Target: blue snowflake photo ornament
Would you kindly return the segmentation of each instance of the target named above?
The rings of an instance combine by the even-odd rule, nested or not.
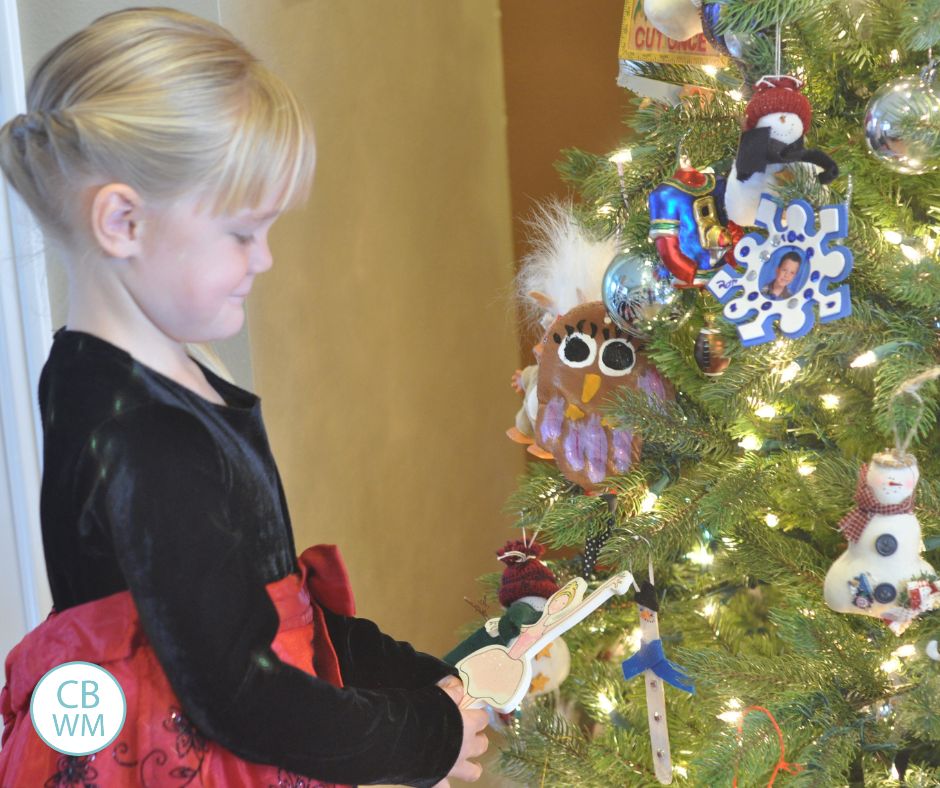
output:
[[[823,324],[851,314],[851,302],[848,284],[842,284],[853,268],[853,255],[847,247],[832,242],[847,236],[847,210],[845,205],[830,205],[819,209],[817,228],[815,212],[809,204],[799,199],[783,207],[768,195],[763,193],[757,211],[756,226],[766,230],[767,236],[751,232],[740,240],[734,250],[735,264],[726,264],[710,281],[706,288],[724,305],[723,316],[737,326],[742,345],[750,347],[777,339],[774,323],[778,324],[781,336],[796,339],[807,334],[818,320]]]

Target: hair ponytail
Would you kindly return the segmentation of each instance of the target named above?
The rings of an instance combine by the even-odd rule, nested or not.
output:
[[[63,240],[74,240],[81,224],[77,199],[82,188],[108,182],[125,182],[150,199],[169,199],[194,193],[204,197],[215,212],[226,213],[254,207],[272,194],[283,209],[305,197],[313,173],[314,149],[311,128],[292,92],[225,29],[199,17],[170,9],[138,8],[105,15],[64,41],[41,61],[31,78],[27,99],[28,111],[0,127],[0,168],[46,230]]]

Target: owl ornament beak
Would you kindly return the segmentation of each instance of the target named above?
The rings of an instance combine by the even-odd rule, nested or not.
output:
[[[601,382],[601,376],[593,373],[588,373],[584,378],[582,388],[581,400],[583,404],[589,403],[599,390]],[[572,402],[568,404],[565,413],[565,417],[572,420],[579,420],[585,417],[584,411]]]
[[[591,401],[599,389],[601,384],[601,375],[590,373],[584,376],[581,398],[582,402],[586,404]]]

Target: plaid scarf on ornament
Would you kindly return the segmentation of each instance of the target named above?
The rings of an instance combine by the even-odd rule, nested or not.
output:
[[[877,514],[897,514],[912,513],[914,494],[897,504],[882,504],[877,501],[866,480],[868,464],[862,464],[859,474],[856,492],[854,498],[857,505],[840,521],[838,528],[850,542],[857,542],[870,520]]]

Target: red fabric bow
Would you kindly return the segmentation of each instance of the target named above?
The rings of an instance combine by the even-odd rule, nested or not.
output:
[[[854,496],[857,506],[850,511],[839,523],[838,528],[850,542],[858,541],[872,517],[877,514],[898,514],[911,513],[913,509],[914,494],[897,504],[882,504],[877,501],[867,482],[867,464],[862,464],[859,474],[856,491]]]

